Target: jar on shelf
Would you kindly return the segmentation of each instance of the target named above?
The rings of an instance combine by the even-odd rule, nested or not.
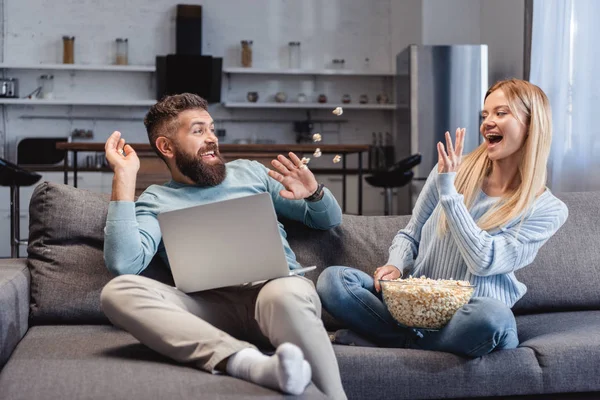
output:
[[[285,92],[278,92],[275,96],[275,101],[278,103],[282,103],[286,102],[287,98],[287,96]]]
[[[351,103],[351,96],[348,94],[344,94],[341,99],[341,100],[343,104],[347,104]]]
[[[75,37],[73,36],[63,36],[63,63],[66,64],[73,64],[74,62],[74,45]]]
[[[369,100],[368,101],[368,96],[365,94],[361,94],[359,98],[359,103],[362,104],[367,104]]]
[[[327,103],[327,96],[324,94],[320,94],[317,99],[318,103]]]
[[[128,63],[128,39],[126,38],[117,38],[116,41],[116,51],[115,64],[118,65],[127,65]]]
[[[381,93],[377,95],[376,100],[378,104],[388,104],[389,102],[389,98],[386,93]]]
[[[290,42],[288,43],[289,55],[289,68],[292,69],[300,69],[301,67],[301,59],[300,42]]]
[[[43,74],[38,79],[38,83],[39,91],[37,97],[43,99],[52,99],[53,97],[54,83],[54,79],[53,75]]]
[[[252,62],[253,60],[252,55],[252,51],[253,41],[251,40],[242,40],[241,43],[241,63],[242,67],[252,67]]]
[[[307,100],[307,96],[303,93],[299,93],[297,96],[297,102],[300,103],[306,103],[308,99]]]
[[[258,101],[259,97],[258,92],[254,91],[251,91],[247,93],[247,100],[250,102],[254,103]]]

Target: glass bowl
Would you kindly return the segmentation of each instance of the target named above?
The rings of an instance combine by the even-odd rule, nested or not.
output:
[[[414,278],[397,280],[380,280],[383,300],[389,312],[398,323],[405,327],[438,330],[444,327],[461,307],[469,302],[473,294],[475,287],[466,281],[437,281],[430,279]]]

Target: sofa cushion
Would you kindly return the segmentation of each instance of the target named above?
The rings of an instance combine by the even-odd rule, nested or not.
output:
[[[33,324],[48,323],[108,323],[100,308],[100,290],[113,277],[105,266],[103,258],[103,249],[104,229],[109,201],[108,196],[60,184],[44,182],[36,187],[32,196],[29,209],[30,215],[28,254],[28,264],[31,274],[31,320]],[[166,282],[173,281],[166,269],[157,257],[143,274]]]
[[[448,353],[421,350],[374,348],[335,345],[334,347],[340,369],[345,390],[354,399],[427,399],[456,398],[462,399],[478,396],[500,396],[542,393],[542,379],[534,352],[526,347],[498,352],[476,359],[467,359]]]
[[[345,389],[351,399],[401,399],[468,398],[476,396],[502,396],[498,398],[532,393],[575,392],[599,388],[594,375],[598,367],[588,362],[585,354],[575,350],[568,358],[566,351],[560,358],[548,349],[540,353],[528,344],[543,347],[541,343],[551,338],[568,338],[571,343],[577,344],[580,329],[597,330],[600,313],[565,313],[564,317],[554,314],[542,316],[522,316],[518,318],[519,330],[526,336],[521,348],[497,352],[477,359],[466,359],[447,353],[418,350],[334,346]],[[142,345],[128,333],[109,326],[37,326],[30,329],[0,374],[0,392],[3,400],[70,399],[88,399],[127,398],[135,399],[240,398],[281,398],[281,394],[225,376],[217,376],[198,371],[190,366],[173,362]],[[312,399],[324,398],[312,384],[301,398]],[[557,326],[556,322],[579,327],[573,330]],[[586,328],[584,323],[589,318],[595,322]],[[568,370],[578,362],[577,370]],[[583,373],[581,379],[574,373]],[[551,380],[559,382],[559,388]]]
[[[28,327],[29,301],[29,289],[30,275],[26,263],[24,259],[0,259],[0,371],[8,359],[15,347],[27,331]]]
[[[0,375],[0,391],[3,400],[35,400],[58,399],[102,400],[107,399],[213,399],[263,399],[286,398],[282,394],[238,379],[223,375],[215,375],[198,370],[190,366],[175,363],[142,345],[129,334],[109,326],[88,326],[38,326],[31,328],[14,353]],[[300,398],[309,399],[323,399],[327,398],[311,384]]]
[[[529,288],[526,294],[512,309],[518,314],[546,311],[600,309],[600,192],[588,192],[586,193],[562,193],[557,195],[569,208],[569,216],[566,222],[552,238],[543,246],[532,264],[516,273],[517,278]]]
[[[548,393],[557,392],[565,392],[600,391],[600,380],[597,375],[600,370],[600,311],[581,311],[577,312],[561,312],[518,316],[517,321],[519,336],[521,342],[520,346],[534,350],[542,371],[544,392]]]
[[[388,257],[388,250],[396,233],[408,223],[410,216],[396,216],[392,217],[376,216],[363,216],[343,215],[342,224],[334,229],[325,231],[315,230],[295,221],[282,221],[288,235],[288,240],[297,257],[298,261],[303,265],[317,265],[317,270],[309,272],[306,276],[315,279],[327,266],[341,265],[354,267],[371,274],[378,267],[384,265]]]

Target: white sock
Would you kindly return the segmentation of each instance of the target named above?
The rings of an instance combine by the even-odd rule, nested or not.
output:
[[[290,343],[284,343],[278,347],[275,354],[270,357],[253,348],[247,348],[240,351],[229,357],[226,367],[226,371],[229,375],[286,393],[296,395],[302,394],[304,390],[311,380],[311,368],[307,361],[306,361],[300,348]]]

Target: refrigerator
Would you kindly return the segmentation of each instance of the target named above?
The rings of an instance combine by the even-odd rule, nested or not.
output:
[[[466,128],[464,154],[474,150],[481,142],[481,136],[479,132],[480,118],[485,94],[488,88],[488,45],[411,45],[398,54],[396,60],[396,101],[399,105],[394,115],[395,133],[394,141],[396,160],[418,153],[422,155],[422,163],[413,169],[414,175],[412,183],[405,188],[398,190],[398,214],[410,214],[428,175],[438,161],[437,142],[441,141],[445,144],[444,132],[449,131],[453,136],[457,127]]]

